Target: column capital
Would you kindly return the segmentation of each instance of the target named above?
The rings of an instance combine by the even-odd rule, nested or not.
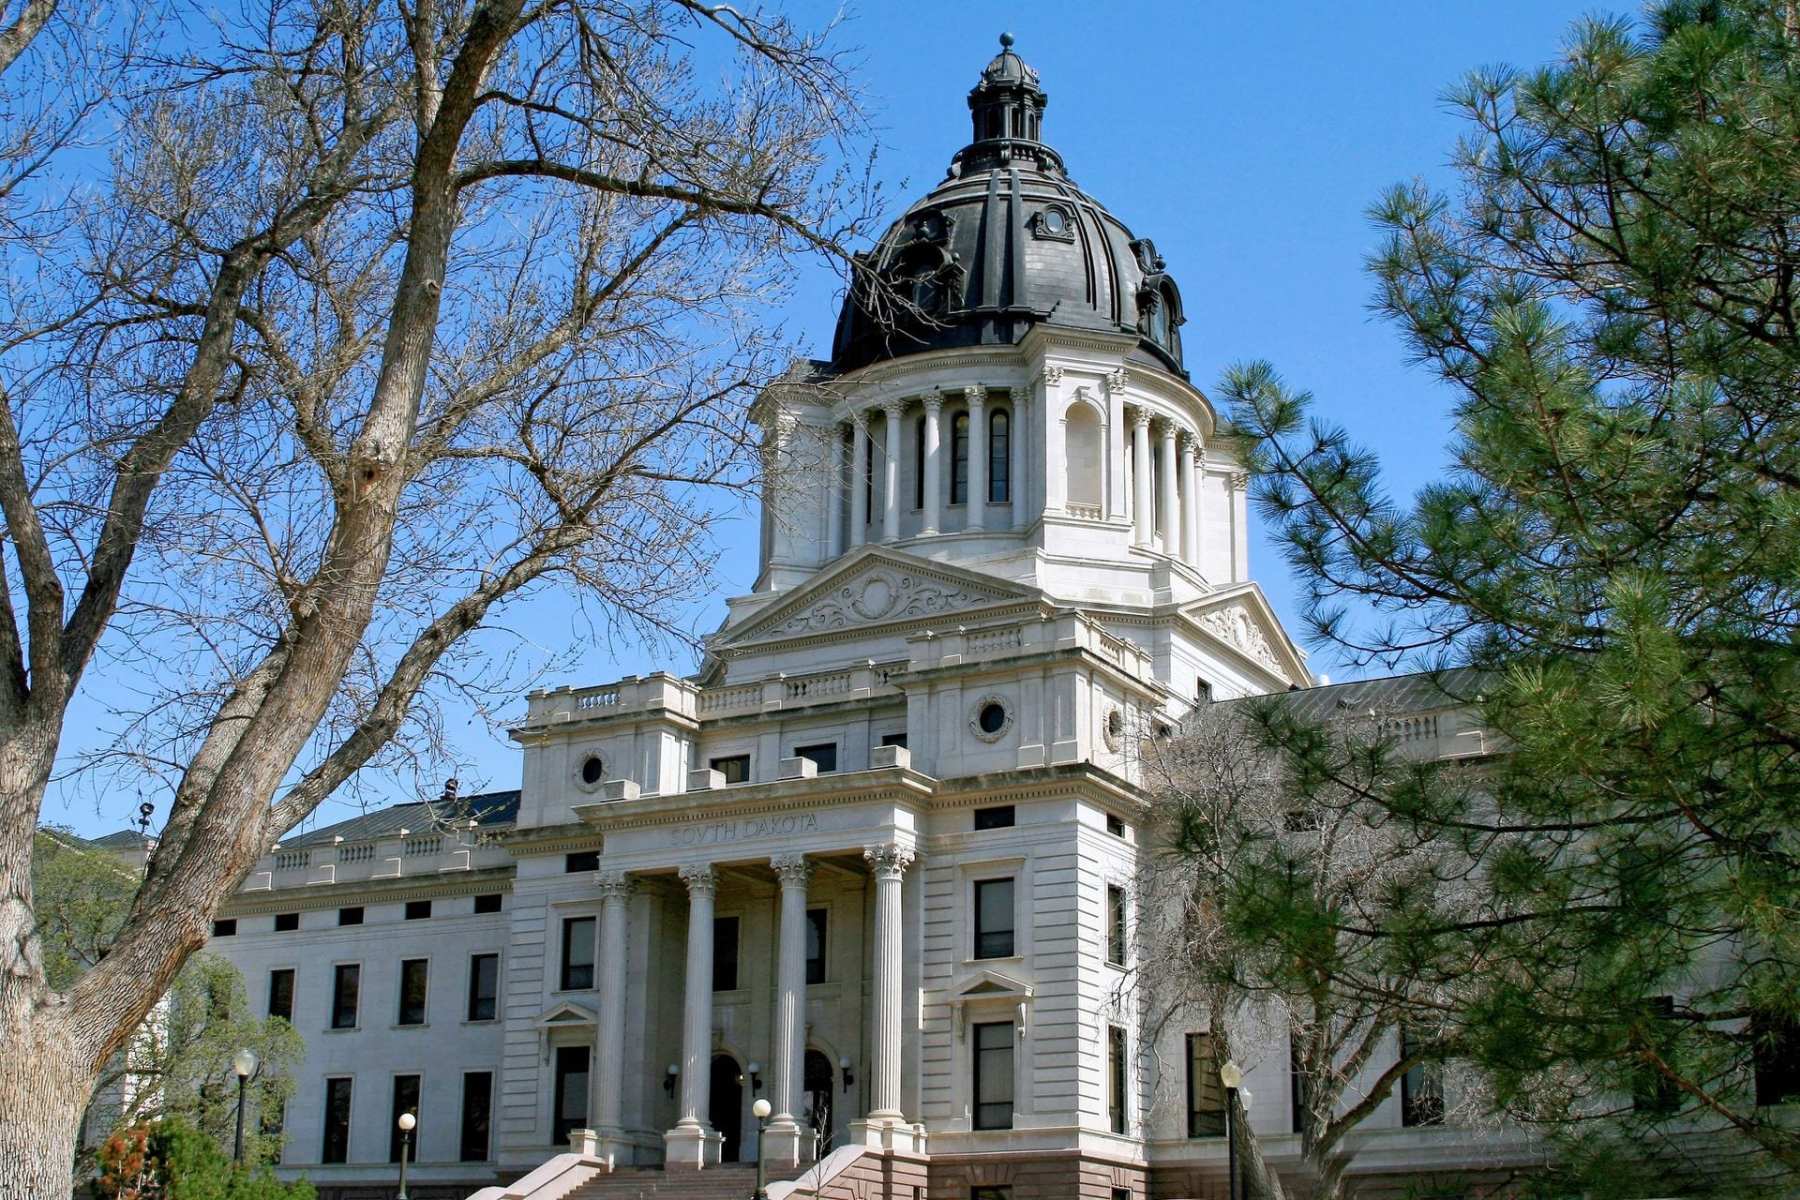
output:
[[[926,412],[933,415],[940,414],[944,402],[944,398],[940,390],[935,389],[923,396],[921,401]]]
[[[1172,418],[1164,416],[1158,419],[1157,423],[1160,427],[1161,437],[1166,441],[1175,442],[1182,433],[1180,425]]]
[[[880,406],[890,421],[897,421],[903,413],[906,406],[906,401],[904,397],[895,396],[884,399]]]
[[[916,859],[913,848],[896,843],[886,843],[864,847],[864,857],[879,878],[899,879],[905,870]]]
[[[815,865],[803,855],[798,853],[773,856],[770,861],[771,867],[777,875],[783,888],[796,887],[805,887],[813,873]]]
[[[1142,428],[1148,430],[1153,418],[1151,411],[1147,407],[1139,406],[1132,409],[1129,420],[1134,429]]]
[[[1107,373],[1104,377],[1104,385],[1107,392],[1114,395],[1122,394],[1126,389],[1130,376],[1128,370],[1122,367]]]
[[[966,403],[972,408],[979,408],[984,404],[987,397],[987,388],[983,385],[970,385],[964,387],[963,392]]]
[[[603,899],[628,899],[636,890],[636,880],[629,872],[617,870],[603,870],[595,873],[594,884]]]
[[[1183,429],[1179,435],[1180,448],[1184,453],[1193,454],[1198,454],[1204,446],[1199,434],[1195,431]]]
[[[858,433],[866,433],[868,418],[866,410],[858,408],[851,411],[849,422]]]
[[[1246,491],[1250,481],[1249,472],[1240,470],[1232,473],[1229,477],[1229,483],[1232,491]]]
[[[1063,378],[1064,370],[1063,366],[1047,364],[1042,368],[1041,377],[1045,385],[1054,386],[1060,384]]]
[[[710,896],[715,893],[717,885],[717,875],[712,865],[708,864],[691,864],[680,867],[678,873],[689,892],[691,897]]]

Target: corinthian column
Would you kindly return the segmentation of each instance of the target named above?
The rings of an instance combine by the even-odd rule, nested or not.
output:
[[[1134,514],[1134,544],[1146,546],[1152,543],[1154,523],[1153,514],[1152,478],[1153,474],[1150,445],[1150,413],[1141,406],[1133,411],[1131,422],[1133,434],[1134,469]]]
[[[923,462],[917,465],[922,477],[923,507],[923,535],[934,535],[940,531],[940,419],[942,407],[942,395],[934,392],[924,398],[924,419]]]
[[[902,450],[902,425],[903,403],[898,398],[885,403],[885,439],[883,531],[882,540],[891,543],[899,539],[899,467]]]
[[[849,547],[854,548],[864,545],[869,519],[868,503],[869,489],[869,440],[866,415],[859,411],[852,417],[852,474],[849,483],[851,490],[851,505]]]
[[[1161,431],[1161,503],[1163,523],[1161,547],[1165,554],[1173,557],[1179,555],[1181,543],[1181,523],[1177,494],[1177,431],[1173,421],[1164,420]]]
[[[988,464],[987,429],[985,411],[986,387],[977,385],[964,388],[968,408],[969,430],[967,479],[968,485],[966,529],[980,530],[985,528],[985,508],[988,496],[987,468]]]
[[[914,859],[912,848],[892,843],[867,847],[864,853],[876,880],[873,959],[874,977],[873,1029],[871,1039],[871,1107],[866,1120],[855,1124],[866,1144],[880,1148],[910,1150],[914,1140],[901,1109],[901,1069],[904,1007],[903,966],[902,878],[906,868]]]
[[[1186,563],[1198,569],[1198,474],[1197,469],[1198,435],[1190,432],[1184,432],[1181,437],[1181,512],[1182,518],[1181,557]]]
[[[681,1075],[681,1114],[675,1128],[665,1135],[666,1159],[669,1166],[706,1167],[719,1162],[720,1136],[709,1126],[708,1099],[711,1043],[714,903],[717,877],[709,863],[681,867],[679,873],[688,890],[690,902],[684,1000],[685,1013]]]
[[[594,1070],[590,1108],[601,1141],[600,1154],[614,1154],[622,1161],[629,1161],[630,1149],[623,1137],[623,1114],[626,986],[627,982],[627,912],[635,882],[624,872],[602,872],[595,879],[602,901],[597,962],[599,988]]]
[[[784,1166],[798,1165],[802,1155],[801,1129],[795,1114],[804,1070],[807,908],[807,886],[813,867],[802,854],[773,857],[771,864],[780,881],[780,913],[772,1088],[773,1115],[764,1131],[762,1144],[769,1160]]]

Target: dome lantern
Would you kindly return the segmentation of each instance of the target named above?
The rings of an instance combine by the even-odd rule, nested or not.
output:
[[[1001,52],[983,69],[979,81],[967,96],[971,115],[971,143],[958,154],[955,160],[962,171],[976,170],[1022,158],[1038,163],[1045,170],[1061,174],[1064,168],[1059,155],[1042,143],[1042,117],[1048,99],[1040,84],[1038,74],[1012,48],[1015,39],[1011,33],[1000,34]]]

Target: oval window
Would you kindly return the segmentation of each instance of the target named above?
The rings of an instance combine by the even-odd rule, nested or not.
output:
[[[1042,221],[1043,227],[1047,233],[1059,235],[1067,231],[1066,217],[1061,210],[1054,208],[1044,210]]]
[[[580,770],[580,777],[583,783],[590,786],[597,785],[604,777],[604,762],[598,755],[589,754],[582,763]]]
[[[978,715],[978,723],[983,732],[991,734],[997,734],[1004,728],[1006,721],[1006,711],[1000,703],[990,703],[983,706]]]

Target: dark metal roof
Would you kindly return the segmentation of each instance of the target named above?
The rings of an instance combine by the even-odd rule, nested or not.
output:
[[[1322,724],[1349,711],[1413,712],[1478,703],[1488,673],[1471,668],[1451,668],[1442,670],[1381,677],[1290,691],[1269,696],[1245,697],[1221,703],[1244,703],[1276,701],[1286,705],[1297,719],[1312,724]]]
[[[402,804],[378,810],[311,831],[282,837],[280,844],[284,850],[332,843],[339,836],[346,841],[365,841],[396,835],[402,828],[417,833],[463,827],[472,816],[482,828],[510,825],[516,820],[521,794],[518,789],[461,797],[447,804],[440,800]]]
[[[891,358],[945,348],[1016,344],[1036,324],[1136,335],[1139,341],[1133,356],[1183,375],[1180,295],[1152,241],[1140,238],[1068,177],[1061,156],[1040,138],[1046,98],[1035,72],[1011,50],[1011,35],[1002,35],[1002,52],[986,68],[969,97],[973,140],[954,156],[946,179],[905,213],[862,259],[866,270],[845,300],[837,327],[830,367],[839,373]]]
[[[124,829],[88,841],[89,845],[104,849],[140,848],[146,845],[148,839],[137,829]]]

